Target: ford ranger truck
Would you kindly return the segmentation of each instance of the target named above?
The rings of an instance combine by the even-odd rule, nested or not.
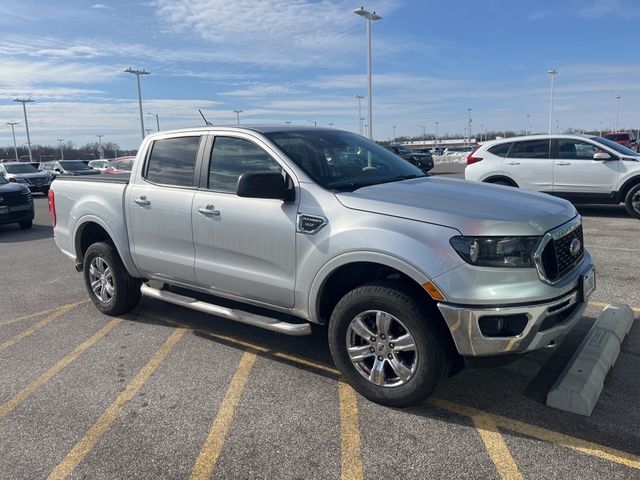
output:
[[[119,315],[134,309],[143,295],[227,319],[290,335],[310,335],[312,325],[326,325],[332,358],[345,379],[366,398],[386,405],[407,406],[422,402],[459,360],[478,361],[524,353],[554,345],[580,320],[595,286],[595,270],[584,244],[581,218],[569,202],[542,194],[498,186],[429,176],[401,158],[362,136],[335,129],[270,126],[217,126],[163,132],[148,136],[142,143],[130,174],[88,177],[60,177],[53,183],[49,196],[56,244],[82,274],[91,302],[106,315]]]

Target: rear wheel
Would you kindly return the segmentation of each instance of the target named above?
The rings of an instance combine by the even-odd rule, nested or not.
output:
[[[640,219],[640,184],[637,184],[630,189],[625,197],[625,206],[630,216]]]
[[[83,264],[83,273],[85,285],[93,303],[100,311],[108,315],[117,315],[128,312],[136,306],[141,296],[140,289],[141,281],[129,275],[113,245],[105,242],[91,244],[85,254]]]
[[[514,187],[514,185],[510,182],[506,180],[500,179],[494,179],[496,180],[492,180],[485,182],[488,183],[489,183],[497,185],[509,186]]]
[[[442,375],[446,360],[445,346],[434,330],[434,319],[425,307],[414,300],[410,293],[389,282],[375,282],[354,289],[339,301],[332,314],[329,327],[329,340],[332,356],[339,370],[346,379],[360,394],[375,402],[397,407],[406,407],[420,403],[430,395]]]

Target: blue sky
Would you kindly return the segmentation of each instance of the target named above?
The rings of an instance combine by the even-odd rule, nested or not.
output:
[[[357,94],[366,95],[366,37],[364,20],[351,12],[364,4],[341,0],[230,0],[66,1],[3,0],[0,21],[0,126],[0,145],[12,145],[11,130],[4,122],[19,121],[16,132],[19,144],[27,143],[21,105],[11,100],[17,96],[30,96],[35,102],[27,106],[32,144],[56,144],[59,137],[79,145],[96,140],[97,133],[125,148],[136,148],[140,135],[135,76],[122,72],[126,67],[145,68],[153,73],[141,78],[146,127],[155,129],[155,118],[145,112],[158,113],[162,129],[200,125],[199,107],[213,123],[236,123],[235,110],[242,110],[241,123],[289,122],[309,126],[311,121],[358,132]],[[452,0],[445,2],[414,0],[369,1],[363,5],[384,17],[373,24],[373,72],[374,138],[382,140],[392,139],[394,124],[397,136],[434,132],[437,121],[439,133],[463,133],[471,107],[472,130],[525,130],[529,116],[533,131],[547,130],[550,80],[547,71],[551,66],[559,72],[555,85],[555,115],[559,130],[612,128],[616,121],[616,95],[620,94],[620,127],[640,128],[640,58],[637,36],[640,14],[636,0],[540,0],[533,2],[498,0]]]

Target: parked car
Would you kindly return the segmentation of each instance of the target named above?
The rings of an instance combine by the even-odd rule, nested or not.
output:
[[[53,176],[66,175],[74,176],[83,175],[91,175],[100,174],[101,172],[92,168],[86,163],[80,160],[59,160],[61,161],[41,162],[40,169],[46,172],[50,172]]]
[[[131,172],[133,166],[133,162],[136,157],[134,156],[126,156],[124,157],[119,157],[111,161],[109,166],[105,169],[103,173],[108,174],[126,173]]]
[[[142,295],[288,335],[310,335],[312,323],[325,325],[334,362],[347,381],[366,398],[389,405],[406,406],[419,403],[430,394],[440,379],[466,359],[477,363],[488,357],[504,358],[554,345],[580,320],[595,286],[595,269],[583,243],[581,218],[569,202],[538,193],[429,176],[415,166],[365,137],[337,129],[276,126],[203,127],[151,134],[144,139],[128,178],[98,176],[82,178],[58,177],[49,194],[56,244],[81,271],[88,294],[98,311],[115,316],[135,308]]]
[[[0,224],[5,224],[18,223],[21,229],[28,229],[32,228],[34,213],[33,199],[30,190],[26,185],[16,182],[11,182],[0,175]]]
[[[433,158],[430,153],[423,153],[415,152],[400,144],[389,144],[386,148],[408,161],[419,168],[425,173],[431,170],[434,166]]]
[[[567,199],[575,203],[608,204],[624,203],[629,214],[640,219],[640,154],[609,139],[588,135],[537,135],[491,141],[485,143],[467,157],[466,179],[511,186],[547,193]]]
[[[640,151],[640,145],[636,136],[633,132],[614,132],[603,135],[603,138],[613,141],[619,144],[636,151]]]
[[[53,176],[46,172],[39,172],[32,164],[24,162],[7,162],[0,165],[0,174],[10,181],[26,184],[31,192],[40,192],[46,194],[49,190]]]
[[[103,171],[110,166],[110,162],[109,160],[101,159],[95,159],[97,160],[92,160],[88,162],[88,166],[92,168],[101,172],[105,172]]]
[[[468,153],[474,150],[476,147],[468,145],[469,146],[458,146],[448,147],[444,149],[442,155],[457,155],[461,154]]]

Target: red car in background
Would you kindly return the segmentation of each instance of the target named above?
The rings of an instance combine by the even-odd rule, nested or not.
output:
[[[638,140],[636,136],[633,132],[614,132],[603,135],[604,138],[611,140],[619,144],[636,151],[640,151],[640,145],[638,144]]]
[[[131,172],[135,156],[125,156],[123,157],[119,157],[111,161],[109,166],[102,173],[108,174],[127,173]]]

